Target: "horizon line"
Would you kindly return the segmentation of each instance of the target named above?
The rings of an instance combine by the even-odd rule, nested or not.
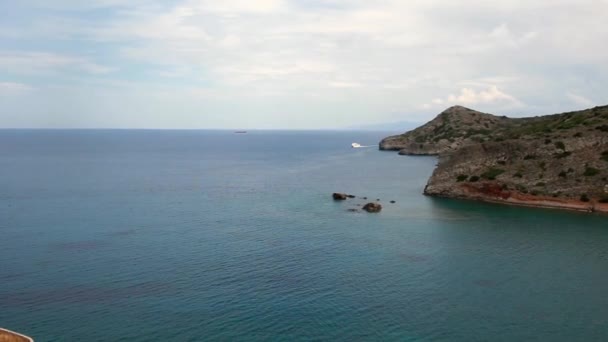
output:
[[[0,127],[0,131],[34,130],[60,131],[61,130],[87,130],[91,131],[98,130],[109,130],[124,131],[129,130],[152,131],[225,131],[234,132],[243,131],[247,132],[252,131],[392,131],[389,129],[343,128],[257,128],[245,129],[223,128],[146,128],[136,127],[132,128],[84,127],[69,128],[53,127]]]

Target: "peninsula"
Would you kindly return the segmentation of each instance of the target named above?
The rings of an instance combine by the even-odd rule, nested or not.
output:
[[[526,118],[510,118],[480,112],[460,106],[454,106],[446,110],[424,125],[401,135],[387,137],[380,142],[380,149],[398,151],[402,155],[438,155],[438,164],[424,190],[425,195],[441,197],[469,199],[500,203],[571,210],[608,212],[608,105],[574,112]]]

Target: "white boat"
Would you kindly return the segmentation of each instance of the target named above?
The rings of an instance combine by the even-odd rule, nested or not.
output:
[[[353,143],[351,144],[352,148],[359,148],[362,146],[358,143]]]

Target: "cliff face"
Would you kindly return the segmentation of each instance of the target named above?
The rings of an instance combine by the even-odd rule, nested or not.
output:
[[[586,210],[608,211],[608,105],[581,111],[533,118],[510,119],[477,112],[463,107],[453,107],[445,111],[425,125],[399,136],[389,137],[381,141],[380,148],[386,150],[399,150],[400,154],[419,155],[439,155],[439,162],[425,189],[425,194],[435,196],[472,199],[528,205]]]

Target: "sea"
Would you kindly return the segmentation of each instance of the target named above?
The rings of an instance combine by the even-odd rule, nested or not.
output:
[[[424,197],[421,193],[438,160],[432,157],[408,157],[378,150],[377,143],[392,132],[336,131],[250,131],[243,135],[229,131],[181,130],[0,130],[0,326],[45,341],[608,341],[608,216]],[[371,201],[383,204],[383,211],[376,214],[348,211]],[[344,192],[358,197],[338,202],[331,198],[332,192]],[[371,147],[351,149],[353,142]]]

